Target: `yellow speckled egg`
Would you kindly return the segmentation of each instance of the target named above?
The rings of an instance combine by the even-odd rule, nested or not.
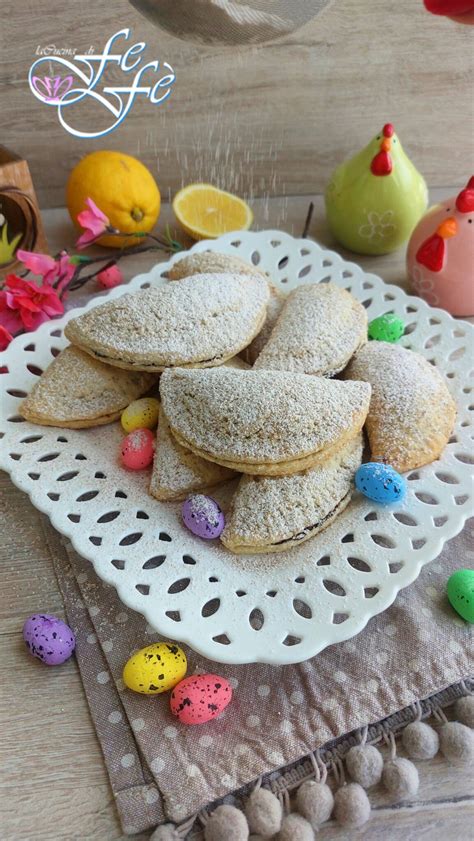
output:
[[[187,668],[187,662],[185,654],[177,645],[170,643],[156,643],[141,649],[130,657],[123,669],[123,681],[128,688],[136,692],[149,695],[159,694],[170,690],[184,678]]]
[[[134,401],[124,410],[121,416],[121,421],[123,429],[128,433],[140,428],[144,428],[153,429],[157,426],[159,413],[159,402],[156,398],[146,397]]]

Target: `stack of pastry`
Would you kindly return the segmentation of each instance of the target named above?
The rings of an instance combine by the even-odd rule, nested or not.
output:
[[[362,428],[366,422],[373,457],[405,470],[436,458],[448,440],[454,418],[454,404],[440,375],[421,357],[401,348],[378,342],[367,343],[366,309],[347,292],[332,284],[304,284],[284,298],[263,272],[235,257],[207,252],[187,256],[172,266],[167,285],[125,295],[93,308],[68,323],[64,333],[71,343],[52,363],[22,405],[23,416],[36,423],[76,427],[94,426],[115,420],[129,402],[147,392],[160,379],[161,408],[150,493],[161,501],[183,500],[190,492],[207,490],[220,483],[238,479],[221,540],[233,553],[281,552],[309,538],[328,526],[350,501],[354,475],[362,459]]]
[[[284,550],[312,536],[329,524],[349,502],[354,474],[361,461],[362,450],[361,431],[369,407],[370,387],[366,383],[333,381],[298,373],[250,369],[241,371],[223,367],[200,371],[179,369],[165,371],[161,381],[162,408],[177,446],[197,458],[199,465],[213,464],[217,470],[243,474],[235,492],[222,539],[225,545],[234,552],[267,552]],[[156,466],[159,471],[161,440],[159,434]]]

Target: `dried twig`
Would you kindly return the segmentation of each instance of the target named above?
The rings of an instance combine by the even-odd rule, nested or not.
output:
[[[302,238],[307,238],[312,219],[313,214],[314,210],[314,203],[310,202],[305,222],[302,234]]]

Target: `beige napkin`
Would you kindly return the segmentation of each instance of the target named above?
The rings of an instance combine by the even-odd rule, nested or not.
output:
[[[304,758],[310,752],[362,726],[384,719],[418,700],[426,698],[473,674],[472,627],[455,615],[445,596],[446,580],[455,569],[473,566],[474,519],[446,548],[439,558],[424,568],[418,580],[398,596],[391,608],[372,620],[355,639],[331,647],[304,664],[282,667],[258,665],[228,666],[212,663],[186,648],[190,672],[216,671],[230,680],[235,689],[232,705],[219,719],[198,727],[184,727],[169,713],[169,695],[147,697],[125,690],[121,678],[122,667],[133,651],[161,638],[140,615],[122,606],[113,588],[100,582],[91,565],[66,546],[45,519],[45,526],[69,620],[77,635],[77,657],[85,689],[125,833],[142,831],[168,819],[178,824],[217,799],[229,796],[261,775],[267,775]],[[453,692],[442,695],[440,703],[448,703]],[[276,791],[280,784],[278,774],[272,783]]]

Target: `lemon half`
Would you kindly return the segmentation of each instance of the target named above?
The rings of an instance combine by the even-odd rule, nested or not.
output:
[[[213,239],[232,231],[249,229],[253,221],[253,213],[249,206],[239,197],[208,184],[194,183],[180,190],[175,196],[172,204],[175,215],[179,223],[186,233],[196,240],[207,239]]]

